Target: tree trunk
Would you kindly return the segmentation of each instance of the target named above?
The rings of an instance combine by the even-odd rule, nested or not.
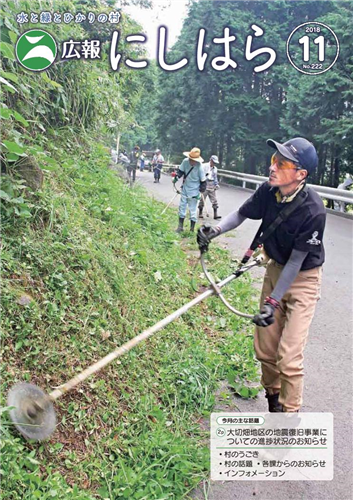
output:
[[[231,154],[231,132],[228,132],[226,142],[226,163],[228,167],[229,169],[231,165],[231,159],[232,161]]]
[[[331,146],[331,153],[330,172],[330,187],[333,187],[333,183],[334,165],[334,148],[335,147]],[[328,208],[329,208],[333,209],[334,207],[333,200],[328,200]]]
[[[315,184],[320,184],[321,173],[323,168],[323,155],[324,145],[320,145],[318,152],[318,155],[319,161],[317,170],[314,175],[312,179],[312,182]]]
[[[335,150],[334,169],[334,185],[336,188],[339,184],[340,170],[340,151],[338,147],[336,147]]]
[[[331,146],[331,156],[330,167],[330,171],[329,186],[332,187],[333,187],[333,183],[334,165],[334,148],[335,147]]]
[[[326,166],[327,156],[327,146],[325,145],[323,149],[323,150],[322,169],[320,178],[319,179],[319,184],[324,185],[325,181]]]
[[[255,155],[249,151],[249,147],[245,146],[244,159],[244,172],[247,173],[252,174],[256,174],[256,167],[257,155]]]
[[[221,164],[223,168],[228,168],[228,165],[223,165],[224,147],[224,136],[223,134],[220,138],[219,145],[219,158],[220,164]]]

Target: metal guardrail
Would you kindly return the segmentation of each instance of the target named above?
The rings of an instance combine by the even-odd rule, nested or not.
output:
[[[318,193],[320,197],[327,199],[353,204],[353,192],[336,188],[311,184],[306,184]],[[267,177],[221,169],[219,169],[218,172],[219,177],[223,177],[238,180],[242,182],[242,187],[245,188],[247,184],[255,184],[256,188],[268,179]],[[177,169],[180,165],[168,164],[163,165],[169,169]]]

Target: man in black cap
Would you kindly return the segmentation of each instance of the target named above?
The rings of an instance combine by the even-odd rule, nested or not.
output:
[[[208,230],[204,226],[199,229],[197,238],[200,249],[207,249],[211,239],[240,225],[246,218],[262,220],[261,231],[264,236],[267,230],[276,219],[281,221],[275,229],[269,230],[263,242],[264,250],[270,259],[265,274],[261,296],[260,311],[253,320],[256,325],[254,344],[256,355],[261,364],[262,375],[261,382],[265,389],[270,412],[298,412],[302,404],[303,382],[303,354],[310,326],[320,294],[322,265],[324,261],[323,235],[325,226],[326,214],[322,200],[316,192],[306,186],[306,179],[317,167],[318,159],[315,147],[305,138],[295,138],[282,144],[268,139],[267,144],[276,150],[271,160],[269,178],[238,210],[231,213],[217,226]]]

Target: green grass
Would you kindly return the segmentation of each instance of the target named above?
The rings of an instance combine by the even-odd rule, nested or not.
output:
[[[174,232],[177,215],[171,208],[161,217],[163,205],[153,200],[138,186],[131,189],[108,168],[109,158],[105,149],[97,144],[85,148],[85,155],[68,157],[57,145],[56,159],[60,165],[58,171],[47,174],[43,190],[31,200],[32,219],[4,220],[2,256],[3,276],[2,301],[2,404],[6,405],[6,392],[16,382],[22,380],[37,384],[48,392],[196,296],[195,287],[207,284],[199,267],[195,269],[195,257],[187,253],[198,249],[194,237],[182,238]],[[228,378],[242,396],[256,396],[257,388],[249,389],[247,382],[257,380],[257,368],[252,348],[252,324],[229,313],[217,298],[210,298],[112,364],[61,399],[55,404],[59,424],[52,438],[42,443],[27,443],[14,433],[5,408],[2,414],[2,493],[5,500],[36,499],[178,499],[185,498],[201,479],[208,476],[209,462],[207,435],[197,422],[212,411],[217,381]],[[256,306],[250,276],[245,276],[227,286],[226,295],[236,308],[255,312]],[[212,270],[222,277],[229,275],[229,256],[214,245],[211,252]],[[25,293],[28,305],[19,304]]]

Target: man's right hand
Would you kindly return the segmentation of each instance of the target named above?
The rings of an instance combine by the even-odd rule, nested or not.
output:
[[[179,179],[178,176],[175,176],[172,180],[173,184],[176,184]]]
[[[197,242],[201,253],[204,253],[208,251],[208,246],[211,240],[216,237],[220,234],[220,230],[219,228],[211,227],[203,225],[198,231],[197,234]]]

